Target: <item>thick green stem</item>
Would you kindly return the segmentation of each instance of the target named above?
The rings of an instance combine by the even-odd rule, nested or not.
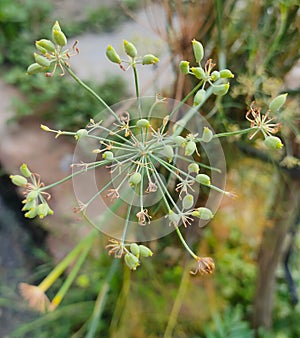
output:
[[[91,242],[92,242],[98,233],[98,230],[94,230],[85,238],[67,255],[38,286],[44,291],[46,291],[57,279],[74,260],[83,248]]]
[[[71,272],[70,273],[60,289],[53,299],[51,303],[51,305],[55,308],[59,305],[73,282],[79,271],[87,256],[87,255],[91,248],[93,244],[95,238],[93,236],[91,239],[86,245],[83,249]]]

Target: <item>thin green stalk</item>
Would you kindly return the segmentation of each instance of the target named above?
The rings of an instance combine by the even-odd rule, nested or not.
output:
[[[200,81],[180,102],[173,110],[170,114],[169,117],[170,120],[172,117],[180,108],[190,97],[198,91],[203,84],[203,81]]]
[[[39,191],[44,191],[56,186],[65,182],[74,177],[87,171],[87,170],[91,170],[96,168],[107,164],[111,162],[108,161],[103,161],[99,162],[95,162],[95,165],[93,166],[88,166],[87,169],[83,169],[74,173],[71,174],[62,179],[44,187],[39,189]]]
[[[126,217],[125,223],[124,225],[122,237],[121,241],[124,245],[127,230],[129,222],[132,206],[133,201],[134,199],[135,193],[135,191],[132,195],[132,199],[130,204],[128,206]]]
[[[217,138],[230,136],[241,135],[247,133],[251,132],[249,131],[254,131],[260,128],[256,127],[250,127],[252,128],[243,129],[245,130],[240,130],[229,132],[220,133],[216,134],[213,135],[213,138]],[[196,139],[200,141],[201,141],[201,137],[200,139]]]
[[[109,271],[105,280],[103,284],[96,300],[94,310],[92,315],[91,320],[87,334],[85,338],[94,338],[96,334],[96,331],[100,321],[106,302],[108,294],[109,291],[111,286],[110,285],[112,279],[117,270],[120,261],[119,259],[115,259],[111,265]]]
[[[175,227],[176,232],[179,238],[183,245],[192,257],[196,260],[198,260],[198,257],[190,248],[183,237],[179,229],[179,227]]]
[[[108,109],[111,114],[115,117],[117,121],[120,121],[118,116],[116,114],[101,97],[96,93],[87,85],[81,80],[77,77],[77,76],[69,67],[65,67],[65,68],[74,80],[86,90],[107,109]]]
[[[138,77],[137,68],[136,70],[136,66],[137,65],[133,64],[132,65],[134,76],[135,87],[136,95],[138,103],[139,118],[141,118],[142,117],[141,106],[139,90]]]

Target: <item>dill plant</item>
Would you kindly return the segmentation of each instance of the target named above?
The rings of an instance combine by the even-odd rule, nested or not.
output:
[[[192,45],[195,60],[181,61],[179,66],[182,73],[196,78],[198,82],[192,90],[181,102],[156,95],[152,97],[141,97],[139,92],[138,67],[156,64],[160,60],[153,54],[139,55],[136,46],[127,40],[123,41],[124,57],[119,55],[113,46],[109,45],[106,50],[108,60],[116,64],[122,71],[133,70],[136,97],[125,101],[111,107],[72,71],[69,59],[79,53],[77,42],[70,49],[66,48],[67,39],[58,22],[52,27],[52,40],[42,39],[35,43],[38,52],[34,54],[35,62],[28,67],[27,74],[44,73],[46,77],[70,75],[78,84],[98,101],[104,110],[89,120],[87,124],[77,131],[55,130],[41,124],[43,131],[54,133],[56,137],[67,135],[77,139],[71,175],[49,185],[42,182],[40,175],[31,171],[25,163],[21,165],[19,174],[11,175],[12,182],[24,189],[23,211],[28,218],[43,218],[54,213],[49,204],[51,188],[68,180],[73,180],[74,190],[79,205],[73,210],[80,213],[96,228],[68,254],[38,286],[21,283],[20,288],[22,294],[31,307],[41,312],[52,311],[60,304],[79,271],[100,231],[109,237],[107,252],[116,258],[107,280],[108,284],[115,268],[115,262],[122,259],[129,269],[135,270],[147,259],[153,255],[152,249],[145,245],[147,241],[165,236],[174,230],[183,246],[195,261],[193,275],[211,274],[215,267],[214,258],[198,256],[183,237],[185,228],[206,225],[213,217],[223,196],[235,196],[225,189],[225,159],[219,138],[250,133],[250,140],[260,132],[264,138],[267,151],[279,150],[283,145],[279,137],[273,135],[280,127],[269,115],[281,109],[286,99],[286,94],[275,97],[264,113],[253,103],[245,116],[250,123],[250,128],[229,132],[215,133],[212,128],[198,112],[210,95],[222,96],[227,94],[234,74],[228,69],[215,70],[215,65],[211,59],[204,61],[204,48],[199,41],[193,40]],[[45,293],[70,265],[71,270],[57,293],[50,302]],[[198,205],[199,195],[205,191],[210,192],[205,205]],[[100,315],[98,310],[92,319],[92,332]],[[185,105],[193,97],[193,107]],[[207,158],[208,164],[201,159]]]

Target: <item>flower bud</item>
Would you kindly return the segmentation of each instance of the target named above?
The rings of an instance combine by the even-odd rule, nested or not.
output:
[[[187,61],[181,61],[179,65],[180,70],[184,75],[185,73],[185,75],[189,73],[189,62]]]
[[[218,71],[213,71],[211,74],[210,79],[213,81],[215,81],[219,79],[220,77],[220,72]]]
[[[39,207],[36,208],[36,212],[40,219],[42,219],[46,216],[48,215],[48,210],[49,208],[47,203],[43,203],[37,206]]]
[[[24,187],[27,183],[27,179],[24,177],[20,175],[10,175],[10,178],[13,184],[15,184],[17,186]]]
[[[213,94],[218,95],[216,96],[221,96],[225,95],[228,91],[230,86],[229,83],[225,83],[227,84],[214,85],[212,89]]]
[[[78,140],[87,135],[88,135],[88,131],[85,129],[79,129],[76,133],[74,137],[75,137],[76,140]]]
[[[131,57],[134,58],[137,56],[137,51],[135,45],[131,43],[126,40],[123,40],[124,49],[126,54]]]
[[[206,91],[204,89],[200,89],[200,91],[199,89],[195,95],[194,100],[193,106],[197,106],[201,104],[205,101],[206,95]]]
[[[31,173],[29,169],[25,163],[24,163],[19,167],[21,168],[19,168],[22,175],[28,178],[29,177],[31,176]]]
[[[55,22],[52,28],[52,32],[55,30],[61,31],[61,28],[58,21],[55,21]]]
[[[204,127],[203,130],[202,138],[201,138],[203,142],[207,143],[211,141],[213,137],[213,133],[208,127]]]
[[[185,148],[185,156],[190,156],[195,152],[196,148],[196,143],[193,141],[188,141],[188,142]]]
[[[85,129],[81,129],[77,130],[77,131],[75,135],[75,139],[78,140],[82,138],[83,137],[88,135],[88,131]]]
[[[206,74],[203,68],[201,67],[191,67],[190,69],[193,74],[194,74],[196,78],[201,80],[205,78],[206,76]]]
[[[140,128],[149,128],[150,126],[150,122],[146,119],[141,119],[137,121],[136,126]]]
[[[188,172],[191,173],[198,173],[199,171],[199,166],[198,164],[194,162],[195,163],[190,163],[188,166]]]
[[[67,39],[64,33],[60,30],[58,30],[54,29],[52,33],[53,35],[53,41],[59,46],[64,47],[67,43]]]
[[[139,258],[140,253],[140,249],[138,244],[134,243],[131,243],[130,248],[131,253],[138,258]]]
[[[184,210],[187,210],[192,208],[194,204],[194,199],[193,195],[189,194],[188,194],[183,198],[182,203],[182,205]]]
[[[36,53],[34,53],[34,57],[36,62],[37,63],[43,67],[48,67],[50,66],[50,62],[47,58]]]
[[[106,160],[110,161],[113,160],[114,155],[113,152],[109,151],[105,151],[102,156],[103,159]]]
[[[275,136],[267,136],[264,141],[265,145],[270,149],[281,149],[283,146],[283,144],[280,138]]]
[[[37,190],[33,190],[31,191],[30,191],[26,197],[26,201],[30,202],[35,200],[38,196],[38,192]]]
[[[51,130],[48,126],[41,124],[40,127],[42,130],[47,131],[51,131]]]
[[[269,108],[272,113],[274,113],[280,109],[284,104],[286,100],[286,98],[288,94],[286,93],[284,94],[282,94],[274,98],[269,105]]]
[[[186,139],[183,137],[179,135],[174,138],[174,143],[175,141],[176,145],[181,147],[185,146],[186,142]]]
[[[124,257],[125,262],[128,267],[132,270],[136,270],[136,268],[140,265],[139,263],[139,259],[134,255],[130,253],[126,253]]]
[[[210,177],[208,175],[204,174],[198,174],[195,179],[197,183],[198,182],[200,184],[206,185],[210,185],[211,183]]]
[[[176,225],[178,225],[180,220],[180,216],[172,211],[173,210],[170,210],[168,216],[167,216],[171,224],[178,226]]]
[[[128,181],[130,186],[133,187],[137,185],[141,182],[142,177],[140,173],[136,172],[134,174],[129,177],[129,181]]]
[[[191,215],[203,220],[207,220],[205,221],[212,219],[214,216],[211,211],[211,210],[205,207],[200,207],[193,211]]]
[[[40,48],[44,49],[48,52],[55,52],[55,46],[52,41],[46,39],[42,39],[35,42],[36,48],[42,52],[44,54]]]
[[[165,145],[162,152],[165,157],[167,157],[168,161],[171,162],[173,158],[174,154],[174,151],[172,146],[170,145]]]
[[[151,257],[153,254],[153,252],[147,247],[143,245],[139,245],[140,252],[140,256],[143,257]]]
[[[22,210],[23,211],[30,211],[31,209],[35,209],[37,204],[37,201],[35,200],[28,201],[26,198],[25,202],[26,202],[23,207]]]
[[[145,65],[155,64],[159,62],[159,58],[151,54],[147,54],[145,55],[144,55],[142,60],[142,64]]]
[[[198,41],[194,39],[192,41],[193,52],[195,57],[196,62],[199,63],[200,63],[203,58],[204,54],[204,49],[202,44]]]
[[[35,208],[32,208],[26,213],[23,215],[27,218],[30,218],[31,219],[37,216],[37,208],[33,207]]]
[[[30,65],[27,69],[27,74],[30,75],[31,75],[43,72],[46,70],[45,67],[44,67],[37,63],[34,63]]]
[[[121,60],[119,56],[115,50],[111,45],[109,45],[106,50],[106,55],[109,60],[114,63],[120,64],[121,62]]]
[[[234,78],[234,74],[228,69],[222,69],[224,70],[220,70],[220,78]]]

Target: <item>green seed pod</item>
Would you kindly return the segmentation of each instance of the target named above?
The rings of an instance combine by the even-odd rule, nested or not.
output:
[[[143,56],[142,63],[144,65],[148,65],[155,64],[159,62],[159,58],[151,54],[147,54]]]
[[[123,44],[124,48],[126,54],[131,57],[134,58],[137,56],[137,52],[136,48],[133,43],[126,41],[128,40],[123,40]]]
[[[27,74],[30,75],[31,75],[43,72],[47,69],[46,68],[42,66],[37,63],[34,63],[30,65],[27,69]]]
[[[67,43],[67,39],[64,33],[60,30],[53,30],[53,41],[59,46],[64,47]]]
[[[131,243],[130,248],[131,253],[138,258],[139,258],[140,253],[140,249],[138,244],[134,243]]]
[[[208,127],[204,127],[203,130],[202,138],[201,138],[203,142],[207,143],[211,141],[213,137],[213,133]]]
[[[153,254],[153,252],[147,247],[143,245],[139,245],[140,252],[140,256],[143,257],[151,257]]]
[[[26,213],[23,215],[27,218],[30,218],[31,219],[37,216],[37,208],[33,207],[35,208],[32,208]]]
[[[61,30],[61,28],[58,21],[55,21],[55,22],[52,28],[52,34],[54,30],[62,31]]]
[[[269,108],[272,113],[274,113],[280,109],[284,104],[286,100],[288,94],[286,93],[284,94],[282,94],[274,98],[269,105]]]
[[[168,218],[172,224],[177,226],[178,225],[180,220],[180,216],[172,211],[173,210],[170,210],[168,216]]]
[[[41,48],[44,49],[48,52],[53,53],[51,52],[55,52],[55,46],[52,41],[46,39],[42,39],[35,42],[36,48],[41,51],[40,47]]]
[[[191,67],[190,69],[193,74],[194,74],[196,78],[201,80],[205,78],[206,76],[206,74],[203,68],[201,67]]]
[[[102,156],[103,159],[106,160],[110,161],[113,160],[114,156],[113,152],[109,151],[105,151]]]
[[[75,137],[76,140],[78,140],[88,135],[88,131],[85,129],[81,129],[77,130],[77,131],[74,137]]]
[[[196,106],[200,105],[201,104],[205,101],[206,95],[206,91],[204,89],[200,89],[200,91],[199,89],[195,95],[193,105]]]
[[[220,72],[218,71],[213,71],[211,74],[210,79],[213,81],[215,81],[219,79],[220,77]]]
[[[15,184],[17,186],[24,187],[27,183],[27,179],[24,177],[20,175],[10,175],[10,178],[13,184]]]
[[[132,270],[136,270],[136,268],[140,265],[139,263],[139,259],[134,255],[130,253],[126,253],[124,257],[124,260],[127,266]]]
[[[283,144],[280,138],[275,136],[267,136],[264,141],[265,145],[270,149],[281,149],[283,146]]]
[[[47,59],[47,58],[36,53],[34,53],[34,57],[36,62],[37,63],[43,67],[49,67],[50,65],[50,60]]]
[[[218,95],[216,96],[221,96],[225,95],[228,91],[230,86],[229,83],[225,83],[227,84],[214,85],[212,89],[213,94]]]
[[[175,142],[177,146],[184,147],[186,144],[186,139],[183,137],[179,135],[174,138],[174,142]]]
[[[106,55],[109,60],[114,63],[120,64],[121,62],[120,56],[117,53],[114,48],[110,45],[109,45],[106,50]]]
[[[31,173],[29,169],[25,163],[23,163],[20,167],[19,169],[22,175],[28,178],[29,177],[31,176]]]
[[[36,47],[39,52],[45,55],[46,53],[47,55],[47,50],[44,48],[36,44]]]
[[[191,173],[198,173],[199,171],[199,166],[198,164],[194,162],[195,163],[190,163],[188,166],[188,172]]]
[[[192,212],[192,216],[197,217],[200,219],[208,221],[206,220],[208,220],[212,219],[214,216],[211,211],[211,210],[205,207],[200,207],[198,208]]]
[[[37,214],[38,215],[40,219],[42,219],[46,216],[48,215],[48,210],[49,208],[47,203],[43,203],[39,205],[38,206],[36,210]]]
[[[26,201],[30,202],[35,200],[38,196],[38,191],[36,190],[32,190],[31,193],[30,191],[26,197]]]
[[[234,78],[234,74],[228,69],[224,69],[220,71],[220,78]]]
[[[167,157],[168,161],[171,162],[174,156],[174,151],[172,146],[170,145],[165,145],[162,152],[165,157]]]
[[[188,194],[183,198],[182,203],[182,205],[184,210],[187,210],[192,208],[194,204],[194,199],[193,195],[189,194]]]
[[[180,70],[184,75],[185,73],[185,75],[189,73],[189,62],[187,61],[181,61],[179,65]]]
[[[185,148],[185,156],[191,156],[196,150],[196,143],[193,141],[188,141],[188,142]]]
[[[136,126],[139,128],[149,128],[150,126],[150,122],[146,119],[141,119],[137,121]]]
[[[129,177],[129,181],[128,181],[130,186],[133,187],[137,185],[141,182],[142,177],[140,173],[136,172],[134,174]]]
[[[26,203],[24,205],[22,209],[22,211],[30,211],[32,209],[36,208],[37,204],[37,201],[35,200],[29,201],[28,202],[26,198]]]
[[[200,184],[206,185],[210,185],[211,183],[210,177],[208,175],[204,174],[198,174],[195,179],[197,183],[198,182]]]
[[[199,63],[200,63],[204,56],[204,49],[202,44],[198,41],[194,39],[192,41],[193,52],[195,57],[196,62]]]

